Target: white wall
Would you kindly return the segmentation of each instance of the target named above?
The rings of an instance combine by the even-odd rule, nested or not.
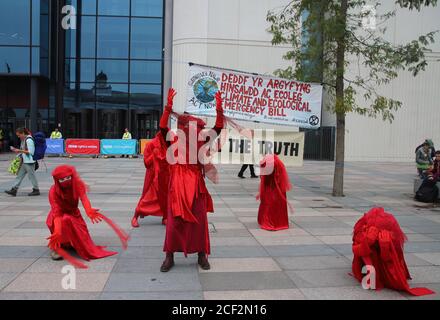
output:
[[[380,117],[374,119],[353,114],[347,116],[346,129],[346,160],[353,161],[365,161],[369,160],[382,161],[414,161],[414,150],[425,138],[432,138],[440,148],[440,35],[436,35],[436,43],[430,48],[434,51],[428,54],[429,58],[429,65],[426,71],[414,77],[408,72],[400,72],[398,78],[389,85],[378,89],[383,95],[400,100],[404,104],[399,111],[394,112],[395,118],[391,125],[388,121],[384,122]],[[403,44],[415,39],[420,35],[436,30],[440,30],[440,6],[434,8],[424,9],[420,12],[397,8],[397,16],[389,21],[386,38],[396,44]],[[383,1],[388,9],[395,7],[391,1]],[[355,73],[359,69],[353,64],[349,72]],[[327,123],[334,124],[332,116],[326,116]],[[359,96],[358,101],[363,102],[363,98]]]
[[[173,85],[178,92],[175,102],[175,109],[180,112],[184,110],[184,104],[186,97],[186,85],[188,78],[188,62],[233,69],[249,72],[271,75],[277,69],[287,67],[287,62],[281,58],[289,48],[280,46],[272,47],[271,36],[267,31],[270,25],[266,21],[266,17],[269,10],[278,9],[288,4],[290,0],[174,0],[174,34],[173,57]],[[295,127],[279,126],[278,130],[288,130],[299,131]],[[245,126],[253,128],[257,125],[247,122]]]
[[[264,74],[272,74],[276,69],[287,67],[287,62],[282,59],[282,55],[287,51],[288,47],[271,46],[271,36],[267,31],[269,25],[266,21],[267,11],[285,6],[290,0],[174,0],[173,86],[178,90],[175,106],[177,111],[183,111],[186,94],[186,86],[188,71],[187,62],[191,62]],[[346,160],[413,161],[415,146],[428,137],[433,139],[440,148],[440,36],[437,36],[437,43],[432,47],[431,62],[427,70],[416,78],[403,71],[391,85],[380,89],[385,95],[399,99],[404,103],[402,109],[395,113],[395,119],[392,125],[379,119],[372,119],[352,114],[347,117]],[[421,34],[434,30],[440,30],[440,6],[434,8],[424,9],[421,13],[399,9],[397,17],[390,20],[387,38],[397,44],[409,41]],[[323,126],[335,126],[334,116],[323,110]],[[384,9],[394,9],[394,1],[384,0]],[[298,130],[293,127],[278,127],[279,130]],[[257,127],[251,123],[245,123],[249,127]],[[351,71],[357,71],[354,66]]]

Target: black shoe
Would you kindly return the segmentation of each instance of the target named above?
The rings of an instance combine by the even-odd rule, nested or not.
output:
[[[246,179],[245,178],[244,176],[239,174],[238,177],[242,179]]]
[[[7,194],[11,196],[16,197],[17,193],[18,188],[17,190],[17,188],[13,188],[10,190],[5,190],[4,192]]]
[[[260,177],[256,175],[252,175],[251,178],[258,178]]]
[[[33,189],[33,190],[32,192],[27,195],[29,196],[39,196],[40,194],[40,193],[39,189]]]
[[[160,269],[161,272],[168,272],[174,265],[174,260],[172,256],[167,256],[164,261]]]
[[[200,267],[204,270],[210,270],[210,265],[206,256],[207,255],[200,255],[199,253],[198,259],[198,263]]]

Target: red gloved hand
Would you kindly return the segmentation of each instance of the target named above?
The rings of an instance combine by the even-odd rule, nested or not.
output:
[[[168,95],[167,104],[166,108],[170,108],[172,111],[173,106],[173,102],[174,98],[175,97],[177,93],[174,88],[170,88],[168,92]]]
[[[87,210],[86,213],[90,219],[93,224],[96,223],[98,223],[102,221],[102,218],[100,216],[99,209],[98,209],[91,208]]]
[[[378,238],[379,231],[376,227],[372,226],[370,227],[369,227],[366,233],[366,235],[368,243],[370,246],[375,243],[375,242]]]
[[[220,91],[218,91],[215,96],[216,102],[216,111],[219,112],[223,112],[223,108],[222,105],[223,101],[222,96],[222,92]]]
[[[46,239],[50,241],[49,242],[48,247],[52,250],[56,250],[60,248],[61,246],[62,236],[60,233],[54,232],[54,233]]]

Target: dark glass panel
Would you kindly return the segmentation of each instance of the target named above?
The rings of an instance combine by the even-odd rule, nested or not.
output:
[[[162,19],[134,18],[132,19],[131,42],[131,57],[135,59],[161,59],[163,51],[162,40]]]
[[[99,15],[109,15],[124,16],[128,16],[129,14],[130,1],[128,0],[100,0],[99,3],[99,9],[98,11]]]
[[[128,58],[129,40],[129,18],[99,17],[98,20],[98,58]]]
[[[81,22],[81,58],[94,58],[96,55],[95,49],[96,47],[96,17],[89,17],[85,16],[87,17],[82,17]]]
[[[5,45],[30,45],[30,4],[29,0],[0,0],[0,44]]]
[[[25,74],[30,74],[30,47],[0,47],[0,56],[2,60],[2,63],[0,63],[0,73]]]
[[[131,82],[140,83],[161,83],[162,79],[162,63],[159,61],[131,61]]]
[[[132,16],[157,17],[162,17],[163,15],[163,0],[132,0],[132,5],[131,12]]]
[[[98,60],[97,65],[97,73],[98,71],[97,79],[100,77],[107,82],[119,82],[128,83],[128,61],[124,60]]]

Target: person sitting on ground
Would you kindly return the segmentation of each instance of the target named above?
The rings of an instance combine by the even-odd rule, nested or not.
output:
[[[436,182],[440,182],[440,151],[436,151],[435,154],[435,159],[433,164],[429,170],[427,172],[428,179],[431,179]]]
[[[429,143],[425,141],[424,145],[423,143],[423,148],[418,149],[416,155],[416,162],[419,178],[424,179],[427,177],[426,172],[430,167],[433,163],[433,161],[431,157],[431,149]]]
[[[423,144],[419,145],[416,149],[415,152],[416,154],[419,149],[423,148],[424,144],[427,143],[428,143],[430,150],[430,154],[432,159],[435,158],[435,153],[436,151],[432,139],[426,139]]]

